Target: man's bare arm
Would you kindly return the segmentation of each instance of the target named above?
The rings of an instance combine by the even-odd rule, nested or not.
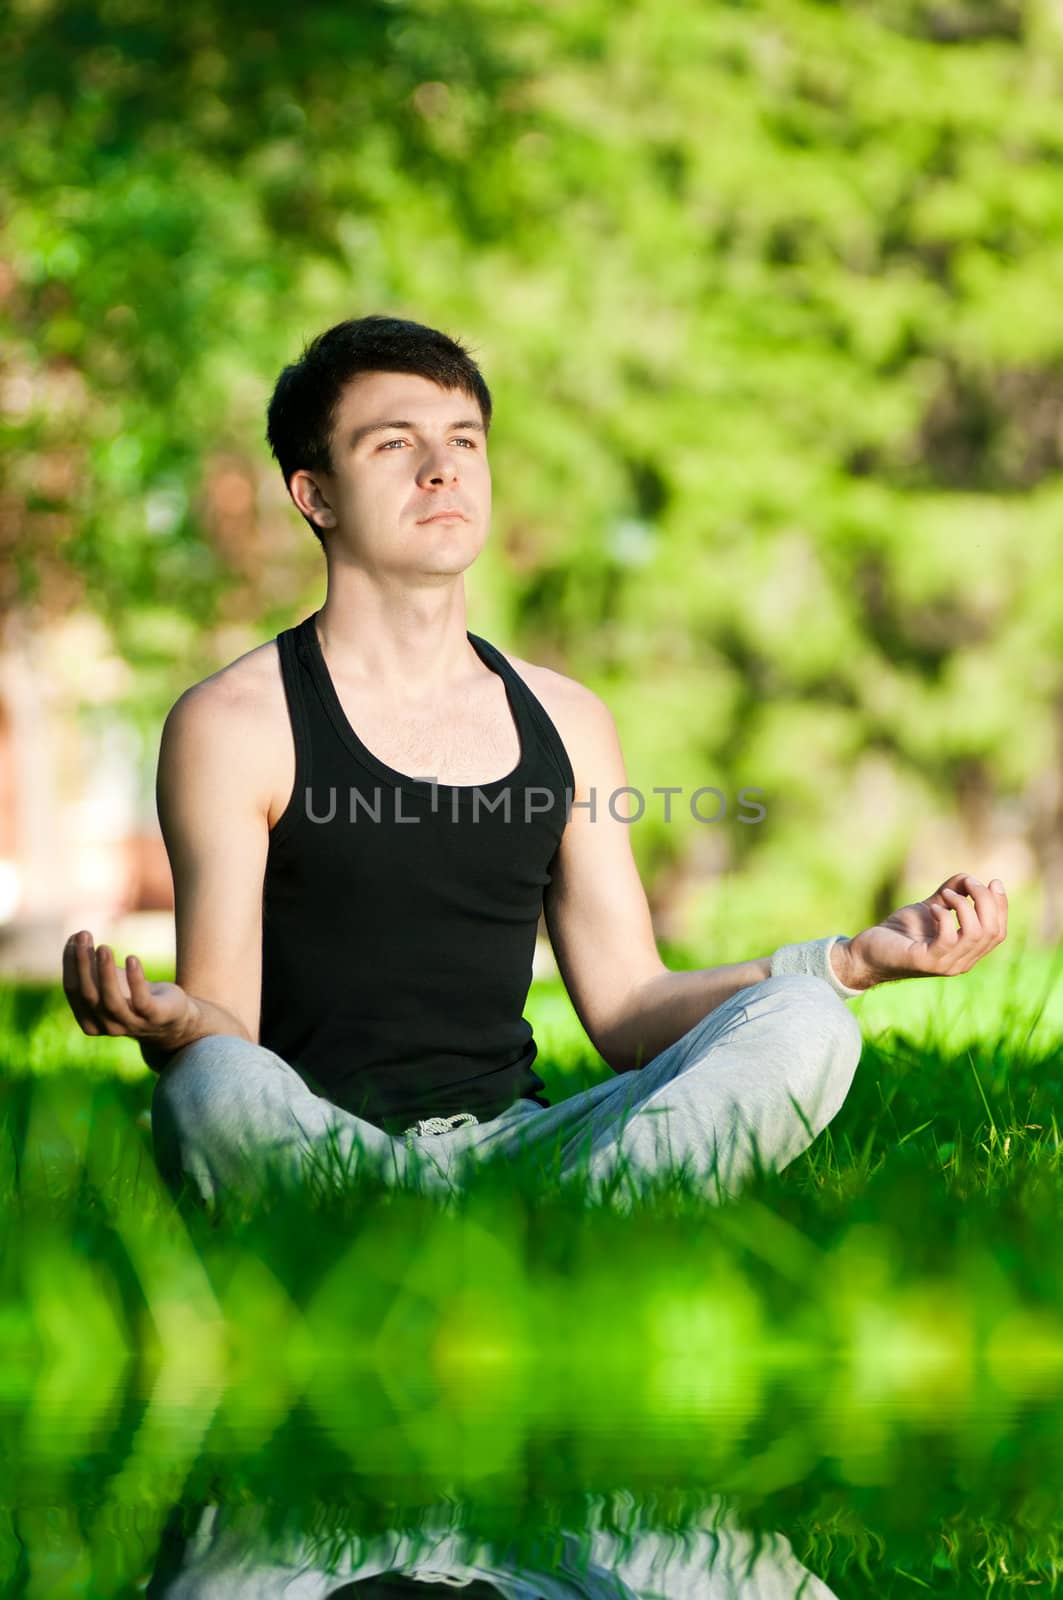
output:
[[[92,935],[85,930],[68,940],[63,959],[65,992],[83,1032],[137,1037],[146,1065],[159,1072],[177,1050],[209,1034],[230,1034],[257,1042],[260,1007],[262,890],[268,841],[267,755],[256,705],[227,671],[187,690],[170,710],[162,731],[156,784],[159,817],[174,879],[177,960],[176,983],[148,983],[135,956],[119,968],[108,946],[94,950]]]
[[[678,971],[666,970],[630,995],[628,1004],[609,1029],[609,1064],[618,1072],[643,1067],[736,993],[771,976],[769,957],[709,968]]]
[[[175,898],[176,982],[195,1000],[200,1016],[198,1038],[206,1033],[233,1033],[257,1043],[261,1001],[262,896],[268,843],[268,751],[257,701],[249,700],[230,670],[186,691],[169,712],[161,737],[156,788],[159,820],[172,871]]]
[[[697,970],[672,971],[663,964],[657,949],[648,904],[632,852],[630,824],[614,815],[607,798],[626,789],[628,779],[616,724],[605,702],[584,686],[569,679],[553,705],[576,775],[576,803],[563,835],[551,881],[544,896],[544,913],[562,979],[588,1036],[605,1061],[619,1074],[645,1065],[739,991],[772,977],[771,955]],[[871,985],[870,973],[852,977],[848,940],[841,939],[830,953],[831,968],[840,980],[861,989]]]
[[[1008,902],[1003,884],[995,878],[988,888],[969,873],[956,873],[924,901],[911,904],[852,939],[840,937],[828,956],[834,975],[846,986],[862,992],[887,981],[924,976],[950,976],[964,973],[1006,939]],[[730,966],[659,974],[632,995],[628,1011],[612,1028],[613,1048],[623,1061],[639,1055],[641,1065],[680,1036],[733,993],[772,975],[772,957]]]
[[[572,682],[556,705],[576,781],[575,803],[561,842],[551,882],[544,896],[544,911],[552,945],[565,986],[589,1038],[608,1065],[618,1074],[645,1065],[733,994],[770,976],[769,957],[697,971],[672,972],[664,964],[657,949],[648,903],[632,852],[630,824],[614,815],[607,798],[627,785],[627,774],[615,722],[606,704],[587,687]]]

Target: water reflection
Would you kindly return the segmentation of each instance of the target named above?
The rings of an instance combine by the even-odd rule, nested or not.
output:
[[[707,1500],[694,1528],[652,1527],[647,1509],[628,1495],[613,1495],[608,1515],[600,1497],[588,1497],[588,1514],[583,1527],[551,1528],[537,1541],[523,1507],[521,1535],[510,1540],[476,1535],[460,1501],[432,1506],[417,1525],[363,1538],[342,1523],[333,1507],[327,1517],[312,1511],[285,1517],[283,1529],[262,1505],[213,1503],[176,1506],[163,1534],[156,1569],[147,1590],[149,1600],[226,1600],[355,1596],[377,1599],[424,1595],[424,1585],[461,1589],[467,1600],[576,1600],[659,1600],[790,1599],[799,1593],[811,1600],[830,1600],[834,1593],[798,1561],[787,1538],[778,1533],[757,1533],[742,1528],[717,1496]],[[618,1499],[628,1504],[621,1520],[614,1515]]]

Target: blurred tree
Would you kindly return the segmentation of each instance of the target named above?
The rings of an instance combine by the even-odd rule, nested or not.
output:
[[[0,293],[9,354],[0,403],[6,472],[0,492],[1,604],[62,608],[81,596],[101,610],[138,674],[138,714],[155,718],[185,683],[233,655],[213,626],[247,621],[265,638],[292,619],[293,597],[320,586],[320,557],[262,444],[264,404],[276,371],[329,322],[375,309],[413,316],[470,340],[494,392],[495,535],[470,579],[480,628],[593,684],[616,711],[636,786],[715,784],[729,800],[719,827],[650,803],[635,836],[662,908],[690,862],[743,873],[742,899],[768,938],[794,936],[827,897],[845,920],[884,904],[914,871],[913,840],[935,822],[952,870],[980,837],[999,842],[1003,807],[1047,884],[1042,933],[1060,933],[1063,728],[1062,472],[1063,64],[1059,18],[1048,0],[872,0],[839,9],[804,0],[743,4],[381,0],[291,8],[26,0],[7,7],[3,58]],[[729,909],[715,891],[682,902],[686,927],[718,930]],[[766,821],[746,827],[735,816],[742,786],[761,788]]]

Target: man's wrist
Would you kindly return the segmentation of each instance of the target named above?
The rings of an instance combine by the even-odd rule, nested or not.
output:
[[[164,1051],[174,1052],[181,1049],[201,1036],[205,1031],[201,1009],[193,997],[185,992],[186,1007],[182,1016],[173,1020],[166,1029],[159,1032],[151,1041]]]
[[[203,1010],[199,1002],[186,992],[188,1005],[179,1049],[201,1037],[210,1030],[205,1022]]]
[[[861,988],[843,983],[838,966],[831,960],[832,948],[846,937],[833,934],[824,938],[781,946],[770,958],[772,976],[803,975],[813,976],[827,983],[840,998],[851,999],[863,992]]]
[[[853,949],[853,942],[852,938],[841,936],[830,947],[828,958],[833,971],[841,983],[847,987],[862,991],[871,988],[874,982],[865,965]]]
[[[182,1049],[213,1031],[204,1006],[185,992],[186,1008],[184,1015],[150,1037],[142,1037],[138,1041],[142,1057],[152,1071],[161,1072]]]
[[[193,997],[185,992],[186,1007],[183,1015],[152,1035],[140,1039],[143,1054],[149,1051],[153,1062],[165,1060],[204,1035],[208,1031],[201,1008]]]

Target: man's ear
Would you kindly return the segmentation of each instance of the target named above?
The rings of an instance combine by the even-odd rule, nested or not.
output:
[[[300,513],[322,530],[337,526],[337,518],[327,496],[317,478],[306,470],[298,469],[289,480],[289,492]]]

